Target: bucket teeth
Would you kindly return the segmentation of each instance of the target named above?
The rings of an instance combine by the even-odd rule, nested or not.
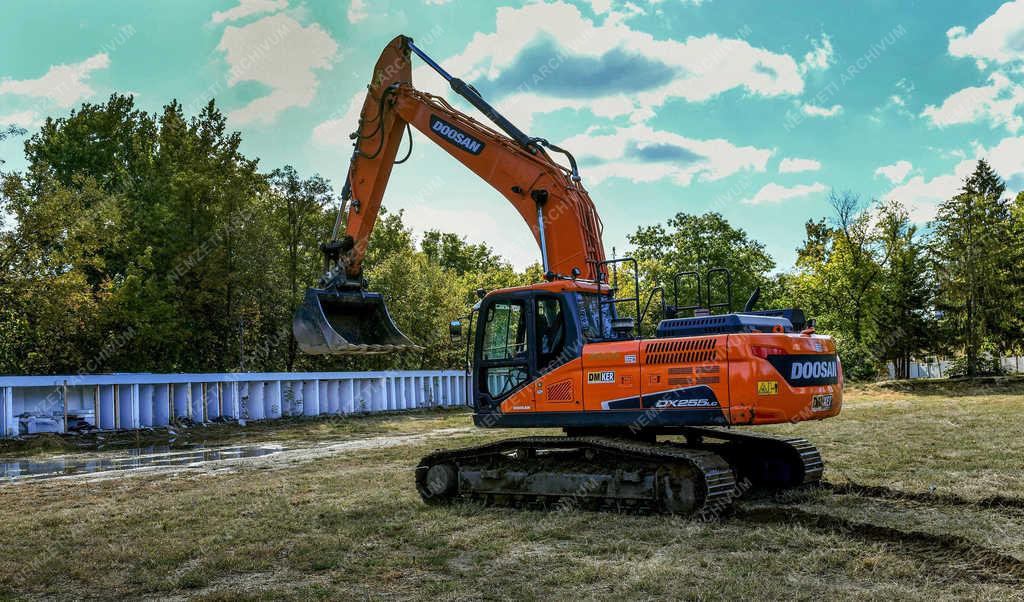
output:
[[[322,289],[309,288],[306,292],[303,303],[293,317],[293,333],[301,351],[308,354],[364,355],[417,350],[421,348],[410,341],[395,325],[380,294],[365,291],[360,288]]]

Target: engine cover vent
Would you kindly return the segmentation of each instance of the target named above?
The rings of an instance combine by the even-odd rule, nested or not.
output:
[[[718,339],[714,337],[664,341],[651,341],[646,346],[645,364],[679,364],[716,361],[717,357],[717,347]]]

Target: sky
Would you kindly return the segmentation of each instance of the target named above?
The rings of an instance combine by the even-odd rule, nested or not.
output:
[[[244,138],[243,151],[268,171],[288,163],[305,175],[319,173],[341,188],[365,87],[379,52],[397,34],[406,34],[450,72],[473,84],[493,105],[526,132],[567,148],[580,160],[582,177],[603,218],[605,247],[622,256],[630,233],[680,213],[718,212],[766,246],[781,270],[791,268],[808,220],[829,216],[829,191],[852,191],[867,200],[900,199],[916,222],[926,226],[940,201],[954,194],[979,157],[988,159],[1014,193],[1024,186],[1024,1],[766,2],[755,0],[569,0],[490,3],[478,0],[146,0],[7,0],[0,28],[0,126],[15,124],[33,131],[47,116],[62,117],[84,102],[102,102],[113,92],[133,94],[139,107],[154,112],[175,98],[193,115],[212,97]],[[536,243],[511,204],[417,132],[411,160],[395,168],[384,203],[389,210],[404,210],[406,221],[417,233],[432,228],[458,232],[474,242],[485,242],[521,268],[540,259]],[[448,97],[461,111],[472,112],[428,67],[416,62],[412,82],[419,89]],[[22,138],[0,142],[5,170],[24,168]]]

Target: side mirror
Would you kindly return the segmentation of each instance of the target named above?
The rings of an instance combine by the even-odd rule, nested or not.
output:
[[[453,344],[461,342],[462,336],[462,325],[459,320],[455,320],[449,323],[449,333],[450,339]]]

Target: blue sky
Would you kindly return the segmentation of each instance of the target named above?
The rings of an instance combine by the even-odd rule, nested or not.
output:
[[[1024,1],[782,2],[703,0],[534,2],[318,0],[107,0],[103,2],[7,0],[0,28],[0,125],[15,123],[33,130],[45,116],[63,116],[82,102],[100,102],[113,92],[133,93],[140,107],[154,112],[174,97],[194,112],[213,96],[245,139],[244,151],[268,170],[286,164],[331,178],[340,188],[362,95],[380,48],[400,32],[408,35],[450,71],[473,83],[523,130],[569,148],[581,159],[582,174],[604,220],[606,246],[625,249],[627,233],[680,212],[718,211],[767,245],[782,270],[791,266],[807,220],[828,215],[827,192],[850,189],[869,199],[897,198],[908,205],[915,220],[926,224],[938,202],[953,193],[978,157],[987,157],[1014,192],[1024,187]],[[457,162],[418,135],[412,160],[396,168],[384,205],[404,210],[413,229],[442,228],[487,243],[521,267],[538,259],[534,241],[514,210]],[[439,76],[419,65],[413,81],[421,89],[451,97]],[[20,139],[0,143],[7,170],[24,167]]]

